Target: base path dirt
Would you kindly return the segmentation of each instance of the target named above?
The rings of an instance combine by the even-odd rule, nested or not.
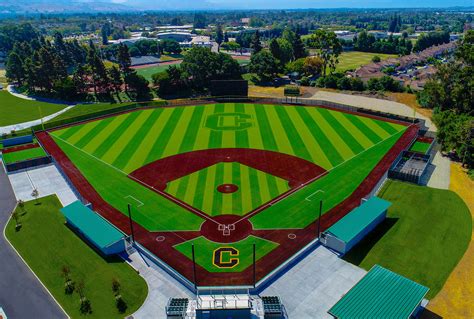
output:
[[[465,254],[446,282],[443,288],[433,300],[429,303],[428,308],[430,311],[444,318],[474,318],[474,230],[471,238],[471,242]],[[474,181],[470,179],[463,168],[457,163],[451,163],[451,178],[450,189],[455,192],[462,198],[469,208],[474,222]]]

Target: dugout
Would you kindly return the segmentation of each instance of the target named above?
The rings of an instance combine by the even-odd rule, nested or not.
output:
[[[342,319],[359,318],[412,318],[417,316],[422,309],[422,305],[425,296],[430,289],[378,265],[376,265],[327,312],[334,317]]]
[[[391,203],[387,201],[374,196],[364,202],[345,216],[324,232],[321,236],[321,242],[327,247],[339,253],[345,254],[360,241],[380,223],[386,218],[387,209],[391,206]]]
[[[124,237],[124,234],[99,215],[84,205],[80,201],[76,201],[60,210],[65,217],[68,225],[80,235],[85,238],[104,255],[111,255],[121,253],[126,249]]]

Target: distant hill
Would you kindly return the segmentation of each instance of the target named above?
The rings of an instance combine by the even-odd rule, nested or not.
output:
[[[37,13],[75,13],[79,12],[83,13],[102,12],[129,12],[137,9],[121,4],[109,2],[106,0],[102,2],[74,0],[53,0],[55,1],[47,0],[0,0],[0,14],[14,14]]]

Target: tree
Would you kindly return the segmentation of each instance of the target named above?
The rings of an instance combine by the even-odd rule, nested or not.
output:
[[[253,34],[253,35],[251,39],[250,47],[253,51],[253,54],[259,53],[262,49],[262,46],[260,40],[260,34],[258,30]]]
[[[263,81],[267,81],[272,79],[277,73],[279,69],[277,60],[274,57],[269,51],[263,50],[259,53],[251,55],[251,60],[249,65],[249,69],[252,73],[256,73],[259,78]]]
[[[150,94],[149,83],[142,75],[137,74],[135,70],[131,70],[133,71],[129,73],[125,76],[124,81],[129,90],[135,93],[135,97],[137,99],[145,100],[150,98]]]
[[[303,68],[304,72],[308,75],[314,76],[318,76],[320,75],[323,68],[324,63],[322,59],[319,57],[315,56],[313,57],[306,57],[304,60]]]
[[[110,24],[111,23],[107,22],[102,26],[101,31],[102,43],[103,45],[107,45],[108,43],[108,38],[111,33],[111,29]]]
[[[12,51],[8,56],[6,63],[6,76],[7,78],[16,82],[21,86],[23,82],[25,75],[25,70],[23,66],[23,62],[20,56],[14,51]]]
[[[34,188],[31,194],[32,197],[36,199],[35,200],[36,204],[38,204],[39,191],[35,188],[35,190]]]
[[[376,55],[372,57],[372,62],[377,63],[381,61],[381,58],[377,55]]]
[[[200,13],[197,13],[194,15],[193,28],[198,29],[202,29],[206,28],[207,24],[206,23],[206,19],[205,15]]]
[[[297,59],[302,58],[307,56],[308,54],[305,48],[304,44],[301,39],[301,36],[297,34],[295,37],[295,39],[292,44],[293,51],[293,55],[294,59]]]
[[[220,51],[220,47],[223,42],[224,38],[223,29],[222,31],[222,26],[223,25],[219,24],[217,26],[215,39],[217,44],[218,44],[218,52]]]
[[[330,69],[333,73],[338,62],[338,57],[342,51],[342,47],[334,32],[331,32],[320,29],[317,29],[311,36],[309,42],[312,48],[316,49],[317,54],[323,61],[323,74],[326,74],[327,68],[328,66]]]
[[[272,39],[269,44],[269,50],[274,57],[276,59],[280,62],[282,62],[282,54],[280,46],[277,40],[276,39]]]
[[[122,76],[118,67],[114,65],[108,71],[110,82],[111,85],[113,89],[113,91],[116,95],[117,98],[120,102],[120,94],[121,88],[123,84]]]
[[[19,220],[20,218],[20,217],[17,211],[16,210],[11,213],[11,217],[15,220],[15,228],[17,231],[21,228],[21,224]]]
[[[172,39],[165,39],[160,41],[160,49],[161,53],[165,53],[166,52],[172,54],[177,54],[181,53],[182,50],[181,47],[177,41]]]

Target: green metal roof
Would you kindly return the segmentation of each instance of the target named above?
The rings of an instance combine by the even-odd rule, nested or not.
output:
[[[61,211],[68,220],[99,247],[104,248],[120,240],[124,237],[124,234],[96,213],[87,207],[83,205],[79,200],[61,209]]]
[[[358,207],[353,210],[332,226],[325,231],[330,233],[346,243],[350,242],[355,237],[366,227],[392,205],[387,201],[374,196],[369,199]]]
[[[341,319],[348,318],[352,319],[359,318],[381,318],[388,319],[409,318],[429,290],[428,288],[397,274],[376,264],[351,290],[328,311],[329,314]]]

